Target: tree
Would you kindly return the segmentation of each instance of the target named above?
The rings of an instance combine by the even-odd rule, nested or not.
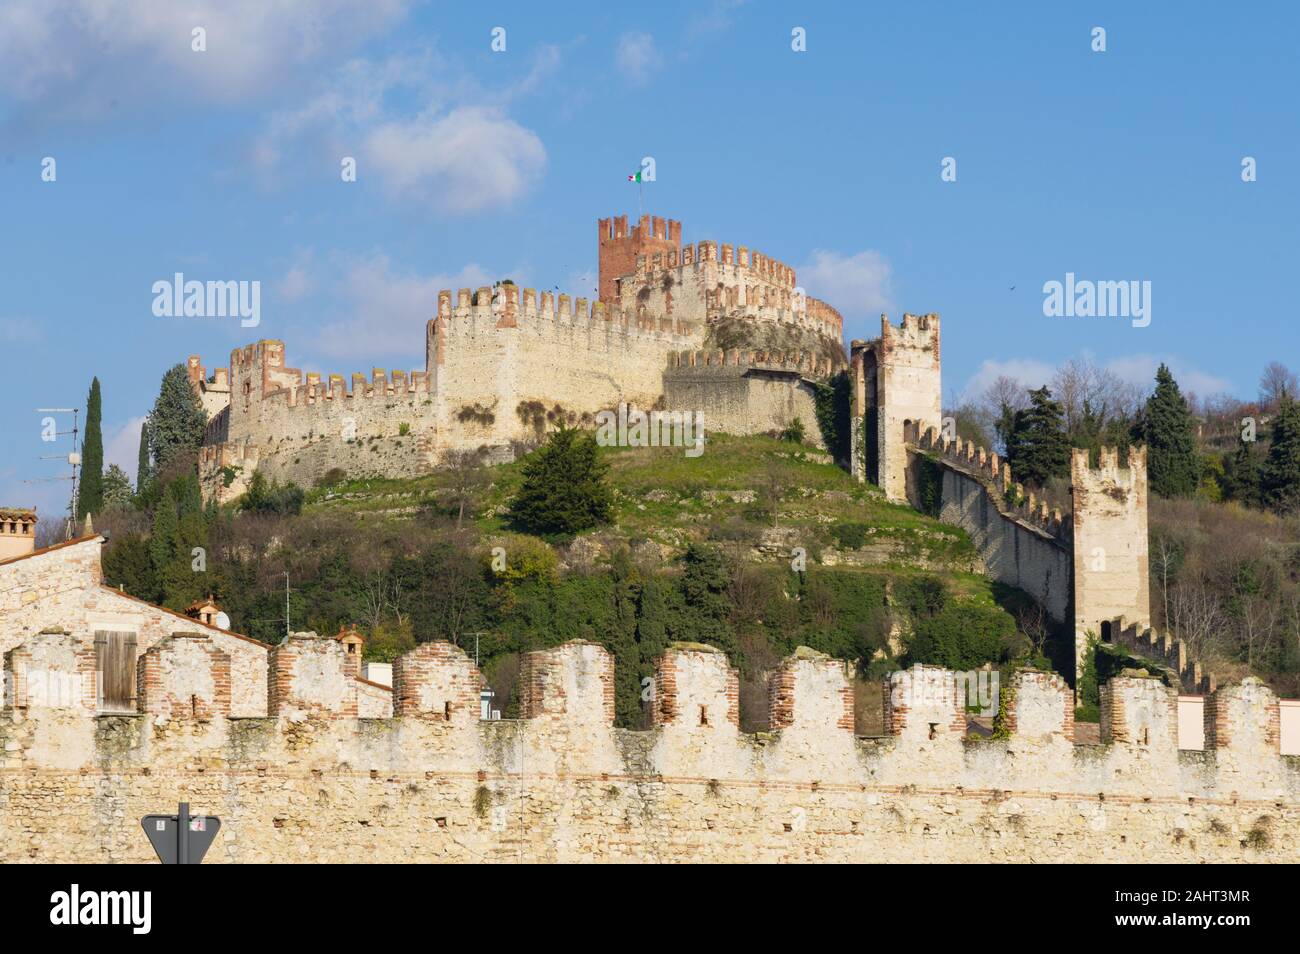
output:
[[[517,528],[529,533],[546,536],[565,536],[577,533],[610,521],[613,498],[606,477],[608,466],[600,457],[594,437],[562,424],[549,438],[545,444],[524,460],[522,485],[510,505],[510,518]]]
[[[126,508],[129,504],[132,493],[130,479],[126,472],[116,464],[110,464],[104,474],[103,479],[103,510]]]
[[[1266,506],[1278,513],[1287,513],[1300,508],[1300,404],[1290,397],[1284,397],[1272,424],[1270,449],[1261,469],[1260,489],[1263,502]]]
[[[1234,454],[1224,459],[1224,490],[1228,498],[1249,506],[1262,506],[1261,493],[1261,472],[1262,464],[1256,441],[1239,441],[1238,448]]]
[[[1300,399],[1300,388],[1297,384],[1297,376],[1284,365],[1277,361],[1273,361],[1263,371],[1259,383],[1261,408],[1271,410],[1279,407],[1284,398]]]
[[[148,423],[147,419],[142,422],[138,452],[138,462],[136,486],[137,493],[143,493],[151,476],[151,462]]]
[[[448,475],[448,496],[457,513],[456,524],[457,529],[461,529],[467,508],[472,509],[476,501],[489,481],[489,475],[484,466],[485,449],[481,447],[475,450],[462,450],[450,452],[447,456],[445,462]]]
[[[1063,413],[1060,404],[1053,400],[1050,390],[1045,386],[1029,392],[1030,403],[1026,408],[1016,411],[1007,445],[1007,455],[1014,477],[1023,483],[1043,486],[1049,478],[1069,475],[1070,447],[1063,423]]]
[[[1157,371],[1155,390],[1146,402],[1141,425],[1143,438],[1148,448],[1148,473],[1150,489],[1156,494],[1167,497],[1191,497],[1198,487],[1200,475],[1200,460],[1197,454],[1194,421],[1176,382],[1166,365],[1161,364]]]
[[[86,515],[100,513],[104,504],[103,479],[102,402],[99,378],[93,377],[87,400],[86,431],[82,446],[81,478],[78,490],[76,513],[79,523]]]
[[[159,395],[148,417],[147,423],[152,464],[156,472],[161,472],[174,463],[184,462],[195,456],[202,441],[207,418],[201,403],[191,384],[185,366],[179,363],[166,372],[161,382]]]

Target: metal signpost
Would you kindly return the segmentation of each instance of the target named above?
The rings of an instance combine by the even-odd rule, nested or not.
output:
[[[147,815],[142,820],[142,826],[162,864],[199,864],[213,841],[220,826],[220,819],[214,816],[190,816],[189,803],[180,803],[177,815]]]

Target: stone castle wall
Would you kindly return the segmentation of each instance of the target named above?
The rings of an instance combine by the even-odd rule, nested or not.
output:
[[[1074,562],[1070,520],[1012,481],[1011,468],[996,455],[962,439],[944,441],[933,427],[923,428],[914,423],[904,428],[904,440],[913,458],[908,469],[908,498],[919,510],[938,505],[932,513],[942,521],[962,527],[969,534],[984,572],[993,579],[1021,589],[1035,599],[1056,622],[1070,620],[1073,595]],[[923,500],[919,467],[923,461],[932,461],[940,468],[941,478],[938,501]]]
[[[475,718],[477,671],[464,652],[441,643],[422,646],[397,662],[393,718],[361,718],[342,649],[334,641],[296,637],[272,655],[267,718],[229,717],[222,651],[189,637],[159,643],[141,664],[150,680],[138,715],[95,718],[74,709],[22,710],[8,704],[0,717],[0,861],[149,861],[153,856],[138,819],[188,800],[193,811],[220,816],[223,830],[204,862],[875,861],[1224,862],[1289,860],[1300,850],[1300,759],[1278,755],[1278,700],[1256,680],[1216,691],[1206,708],[1206,752],[1179,752],[1172,692],[1153,679],[1118,678],[1107,685],[1102,745],[1073,745],[1072,698],[1060,676],[1021,672],[1008,692],[1005,741],[966,740],[962,702],[953,672],[920,666],[886,680],[887,738],[854,738],[850,690],[841,663],[804,648],[784,662],[773,678],[771,731],[749,735],[736,726],[737,677],[720,651],[691,644],[673,645],[658,662],[653,729],[642,732],[613,729],[613,661],[600,645],[579,642],[528,655],[522,674],[524,720],[485,722]]]
[[[672,353],[706,347],[809,355],[816,370],[843,368],[842,318],[830,305],[802,295],[791,268],[747,248],[712,242],[681,246],[681,223],[648,217],[629,230],[625,216],[599,222],[600,299],[595,302],[501,283],[494,287],[441,292],[426,331],[424,371],[321,376],[286,367],[284,342],[267,340],[233,351],[229,369],[217,368],[209,381],[198,356],[189,357],[188,375],[210,419],[199,466],[206,496],[225,501],[244,493],[253,472],[309,485],[336,467],[352,477],[408,477],[429,471],[447,451],[487,449],[493,459],[510,459],[518,447],[538,440],[557,422],[591,426],[596,413],[625,403],[647,410],[665,406],[664,370]],[[729,427],[744,427],[751,418],[761,431],[787,409],[807,403],[798,379],[770,377],[743,396],[733,388],[733,399],[754,401],[753,412],[737,407],[725,417]]]
[[[440,292],[437,317],[429,327],[429,365],[438,422],[439,446],[472,448],[540,439],[557,420],[590,424],[596,413],[626,403],[647,410],[657,405],[663,392],[662,374],[668,352],[698,345],[702,338],[701,325],[684,320],[630,315],[618,306],[502,284],[497,289],[459,290],[454,306],[451,292]]]
[[[668,367],[663,373],[664,405],[670,410],[702,413],[706,436],[711,430],[731,434],[752,434],[783,430],[797,418],[804,426],[804,443],[825,450],[817,420],[814,382],[825,379],[829,371],[829,362],[804,353],[788,355],[734,350],[730,352],[683,352],[670,355]]]

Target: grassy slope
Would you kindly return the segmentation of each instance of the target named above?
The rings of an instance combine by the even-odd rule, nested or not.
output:
[[[963,530],[922,515],[911,508],[889,503],[874,485],[858,483],[821,452],[762,436],[736,437],[714,433],[704,453],[691,459],[679,448],[604,448],[616,497],[614,524],[592,535],[606,545],[656,543],[667,560],[681,552],[691,541],[745,542],[753,559],[788,560],[791,546],[804,547],[810,567],[822,562],[858,566],[864,572],[904,573],[927,571],[941,576],[955,597],[993,603],[991,582],[972,571],[973,548]],[[424,507],[439,507],[445,500],[447,477],[441,472],[414,479],[368,479],[310,491],[307,511],[341,511],[372,519],[404,519]],[[521,464],[517,462],[491,468],[492,483],[479,504],[476,525],[486,536],[508,530],[505,509],[521,478]],[[836,539],[833,527],[859,523],[863,546],[847,546]],[[781,490],[775,527],[766,502],[774,475]]]

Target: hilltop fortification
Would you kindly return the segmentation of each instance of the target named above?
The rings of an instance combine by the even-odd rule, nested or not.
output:
[[[321,375],[285,366],[285,342],[266,339],[232,351],[229,366],[206,374],[198,355],[188,358],[189,376],[210,418],[201,454],[201,474],[206,495],[222,501],[242,493],[254,471],[308,485],[335,467],[352,476],[415,476],[433,467],[450,450],[483,448],[494,459],[508,459],[555,423],[592,424],[597,413],[625,403],[639,408],[704,413],[704,429],[749,433],[779,430],[799,417],[815,440],[813,383],[845,367],[841,315],[830,305],[805,296],[796,284],[794,270],[757,251],[711,241],[682,246],[680,223],[647,216],[629,230],[626,215],[598,222],[600,296],[596,301],[501,282],[491,287],[441,291],[426,329],[423,370]]]

